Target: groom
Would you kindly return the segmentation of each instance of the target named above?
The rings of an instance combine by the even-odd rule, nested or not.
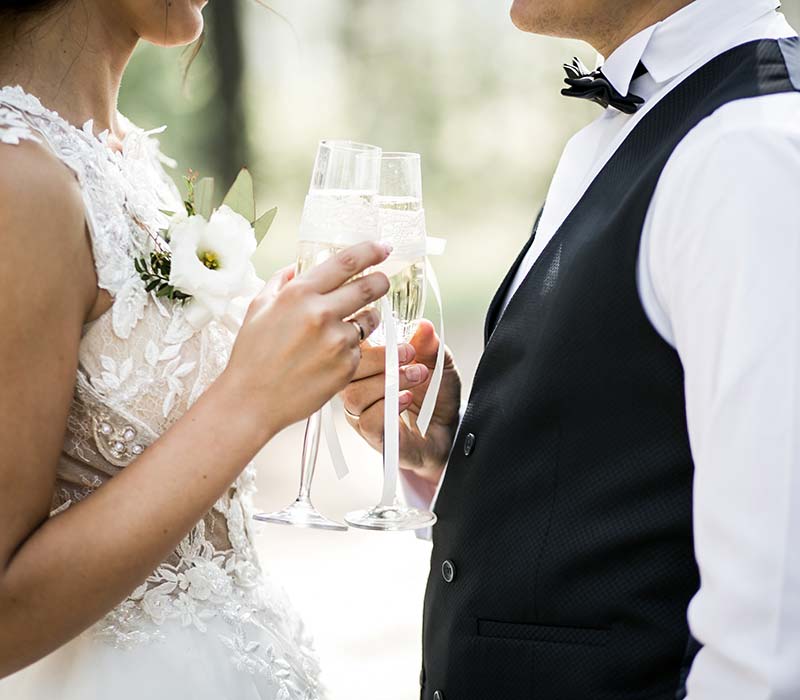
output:
[[[450,360],[433,424],[426,439],[410,428],[400,438],[410,495],[428,505],[438,487],[434,541],[424,614],[422,700],[675,700],[774,700],[800,697],[800,404],[800,43],[771,0],[515,0],[511,16],[525,31],[584,39],[608,57],[600,73],[570,66],[567,95],[596,101],[605,109],[567,145],[533,235],[502,284],[487,314],[485,351],[460,420],[458,375]],[[344,394],[353,425],[375,446],[381,445],[382,352],[367,349],[358,378]],[[401,403],[414,421],[439,342],[427,323],[401,355],[405,365]]]

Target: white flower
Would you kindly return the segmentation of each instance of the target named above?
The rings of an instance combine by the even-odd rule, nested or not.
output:
[[[255,232],[245,218],[224,205],[213,213],[209,221],[200,216],[194,216],[174,221],[170,228],[171,265],[170,284],[180,291],[193,297],[187,304],[187,320],[198,329],[212,319],[224,319],[234,307],[234,300],[241,297],[253,297],[263,283],[257,276],[251,260],[256,248]]]

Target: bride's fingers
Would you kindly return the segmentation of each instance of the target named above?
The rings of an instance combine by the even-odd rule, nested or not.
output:
[[[347,283],[324,296],[326,307],[334,314],[340,317],[344,317],[353,314],[381,298],[389,289],[389,281],[382,272],[373,272]]]
[[[379,242],[366,242],[349,247],[305,273],[302,278],[316,292],[325,294],[338,288],[365,270],[382,262],[388,257],[391,247]],[[351,313],[360,307],[356,306],[352,310],[343,312],[342,316]],[[360,306],[371,302],[367,301]]]
[[[360,416],[378,402],[382,402],[385,391],[385,383],[384,374],[379,374],[359,381],[353,382],[343,391],[344,407],[353,415]],[[400,369],[400,390],[406,390],[421,385],[427,380],[430,372],[424,365],[414,364]]]
[[[271,277],[265,284],[257,296],[257,297],[266,298],[271,300],[275,298],[278,294],[295,276],[295,266],[291,265],[283,268],[274,273]]]
[[[365,346],[363,350],[361,362],[354,376],[353,381],[357,381],[375,375],[383,375],[385,366],[385,348]],[[398,348],[398,355],[401,366],[409,363],[414,360],[416,351],[412,345],[408,344],[401,344]]]

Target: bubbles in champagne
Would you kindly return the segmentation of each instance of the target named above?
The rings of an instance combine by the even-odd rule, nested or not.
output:
[[[390,287],[388,295],[396,330],[398,343],[408,343],[415,333],[424,310],[425,298],[425,263],[423,258],[408,263],[394,274],[389,275]],[[385,329],[382,322],[369,341],[374,345],[385,345]]]

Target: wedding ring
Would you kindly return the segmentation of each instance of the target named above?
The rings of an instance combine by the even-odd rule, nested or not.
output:
[[[359,338],[359,344],[365,340],[366,336],[363,326],[355,319],[352,319],[348,322],[354,326],[358,332]]]
[[[360,420],[360,415],[357,415],[348,410],[347,406],[343,403],[343,409],[346,416],[357,422],[358,421]]]

